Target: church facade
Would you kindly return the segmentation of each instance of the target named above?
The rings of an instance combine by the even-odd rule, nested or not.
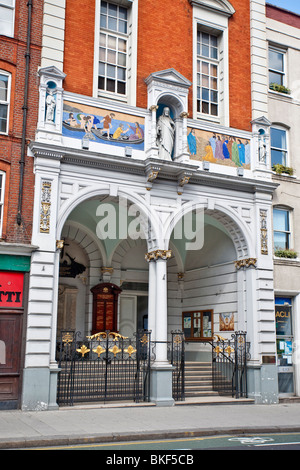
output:
[[[158,405],[172,405],[172,366],[168,358],[167,344],[172,331],[183,330],[185,337],[185,358],[189,361],[211,362],[212,350],[211,343],[214,337],[230,338],[235,332],[245,332],[249,346],[247,381],[248,395],[258,403],[276,403],[278,399],[276,359],[276,330],[274,308],[272,218],[272,197],[279,184],[272,179],[270,140],[271,123],[268,118],[266,17],[264,0],[181,0],[165,2],[137,0],[96,1],[87,8],[75,0],[62,2],[62,7],[52,0],[44,0],[43,58],[39,72],[39,113],[35,139],[29,144],[29,154],[33,161],[35,179],[32,245],[37,247],[31,256],[26,343],[23,377],[22,410],[57,408],[57,387],[60,369],[57,359],[57,341],[63,331],[76,331],[85,337],[109,330],[130,338],[140,329],[149,330],[156,348],[151,370],[150,399]],[[94,296],[109,292],[110,288],[118,295],[113,308],[103,307],[106,298]]]

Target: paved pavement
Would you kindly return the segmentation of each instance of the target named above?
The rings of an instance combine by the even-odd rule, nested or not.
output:
[[[104,442],[131,441],[145,439],[152,439],[205,436],[212,435],[275,432],[300,432],[300,403],[282,403],[270,405],[261,404],[257,405],[250,401],[228,400],[221,399],[217,401],[186,401],[171,407],[159,407],[152,404],[124,404],[77,406],[49,411],[38,411],[4,410],[0,411],[0,449],[7,449],[41,446]]]

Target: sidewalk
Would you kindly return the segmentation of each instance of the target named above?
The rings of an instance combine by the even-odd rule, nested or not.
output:
[[[251,401],[227,400],[221,399],[215,403],[188,401],[179,403],[172,407],[158,407],[150,403],[134,404],[119,404],[78,406],[63,408],[53,411],[45,411],[23,412],[19,410],[6,410],[0,411],[0,449],[7,449],[53,445],[61,445],[98,442],[111,442],[147,439],[154,439],[211,435],[276,432],[300,432],[300,403],[283,403],[271,405],[255,405]]]

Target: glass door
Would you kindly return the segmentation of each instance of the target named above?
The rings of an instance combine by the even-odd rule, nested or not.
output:
[[[292,319],[292,304],[290,298],[276,297],[275,301],[276,336],[277,348],[278,383],[279,389],[279,394],[284,395],[294,395],[294,374],[292,348],[293,342]]]

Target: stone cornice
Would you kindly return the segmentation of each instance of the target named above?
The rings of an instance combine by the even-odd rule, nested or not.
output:
[[[69,148],[36,142],[31,142],[29,147],[34,157],[41,157],[54,160],[62,165],[64,164],[101,169],[109,171],[126,173],[145,177],[145,182],[151,166],[160,168],[156,180],[167,180],[177,182],[188,173],[189,180],[188,187],[193,185],[215,187],[219,189],[223,189],[246,192],[250,193],[261,192],[272,194],[279,185],[271,180],[266,180],[229,175],[202,170],[196,165],[189,163],[170,162],[161,160],[154,158],[150,158],[143,160],[122,156],[109,155],[80,149]]]

